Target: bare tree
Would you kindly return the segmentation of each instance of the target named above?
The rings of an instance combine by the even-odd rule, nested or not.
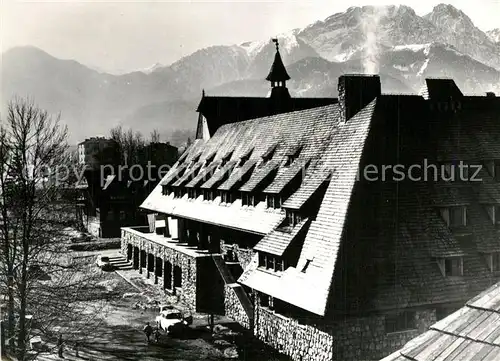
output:
[[[66,222],[73,214],[66,208],[74,206],[61,200],[62,191],[72,185],[67,182],[73,182],[68,164],[70,158],[66,141],[67,129],[61,126],[58,117],[54,118],[28,100],[16,98],[8,104],[6,122],[2,121],[0,129],[0,210],[1,216],[0,233],[1,293],[7,295],[7,336],[11,347],[15,347],[18,359],[25,360],[30,337],[43,334],[52,336],[55,322],[60,327],[71,322],[78,328],[92,327],[96,313],[86,307],[96,308],[95,304],[88,306],[85,298],[88,293],[81,291],[92,286],[97,279],[88,274],[87,264],[73,260],[67,250],[68,231]]]
[[[159,143],[161,138],[160,135],[159,131],[156,129],[154,129],[151,133],[150,142],[153,143]]]

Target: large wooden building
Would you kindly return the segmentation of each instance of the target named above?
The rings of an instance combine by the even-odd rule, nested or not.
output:
[[[225,114],[223,107],[209,116],[202,98],[197,138],[143,203],[142,208],[156,215],[158,229],[152,233],[146,228],[122,228],[122,250],[138,270],[155,279],[161,288],[173,293],[194,310],[224,313],[252,330],[257,337],[296,360],[378,360],[401,346],[500,278],[500,246],[498,229],[500,204],[500,99],[491,94],[484,96],[464,96],[451,80],[428,78],[421,95],[382,95],[379,76],[345,75],[338,80],[339,98],[302,101],[309,105],[301,109],[290,105],[302,102],[290,98],[286,87],[287,71],[272,72],[282,65],[278,50],[270,76],[273,92],[279,86],[280,111],[270,106],[254,117],[232,115],[216,120],[216,113]],[[239,104],[234,112],[242,110],[245,99],[209,100],[218,104]],[[272,104],[272,96],[261,103]]]

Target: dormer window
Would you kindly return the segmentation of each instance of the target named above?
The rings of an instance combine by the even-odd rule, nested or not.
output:
[[[450,207],[440,209],[441,216],[447,225],[448,227],[452,228],[463,227],[467,225],[467,206],[452,206]]]
[[[238,164],[239,167],[243,166],[248,160],[249,160],[254,148],[250,148],[246,153],[241,156],[239,161]]]
[[[278,195],[274,194],[270,194],[268,195],[267,196],[267,207],[270,208],[279,209],[281,206],[281,197]]]
[[[203,199],[209,201],[211,201],[215,199],[213,190],[207,189],[206,188],[203,192]]]
[[[286,214],[287,222],[289,226],[294,226],[302,221],[302,217],[296,212],[291,210],[286,210]]]
[[[196,199],[198,195],[197,192],[198,191],[194,188],[190,188],[188,191],[188,198],[192,199]]]
[[[302,146],[298,146],[293,149],[290,150],[286,155],[284,166],[290,166],[299,156],[302,149]]]
[[[277,147],[277,144],[273,144],[273,145],[269,147],[267,151],[263,154],[262,155],[262,164],[266,164],[273,156]]]
[[[284,259],[281,257],[273,255],[267,253],[259,252],[259,267],[264,268],[264,269],[276,272],[283,272],[286,266]]]
[[[220,193],[221,197],[221,202],[224,203],[228,203],[228,204],[232,203],[232,194],[229,192],[225,191],[221,191]]]
[[[216,153],[217,152],[215,152],[211,153],[206,159],[205,162],[205,166],[207,166],[214,160]]]
[[[228,152],[223,158],[222,158],[220,166],[221,167],[225,166],[230,159],[233,153],[233,151]]]
[[[463,257],[457,256],[458,257],[453,257],[441,258],[437,260],[440,269],[444,277],[450,277],[463,276]]]

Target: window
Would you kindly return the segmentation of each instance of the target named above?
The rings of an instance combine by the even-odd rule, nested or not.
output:
[[[467,216],[467,206],[452,206],[454,207],[444,208],[440,209],[441,216],[446,223],[450,227],[461,227],[466,226],[467,222],[466,220]]]
[[[196,189],[192,188],[191,187],[188,191],[188,198],[192,199],[196,199],[197,197],[197,193]]]
[[[463,258],[461,257],[450,257],[448,258],[438,259],[438,264],[443,276],[448,277],[463,276]]]
[[[302,146],[299,146],[289,151],[286,155],[284,166],[290,166],[298,157],[299,156],[302,149]]]
[[[496,252],[491,254],[490,254],[488,258],[489,258],[489,267],[492,273],[493,272],[500,272],[500,252]]]
[[[280,208],[281,206],[281,197],[278,195],[267,195],[267,207],[270,208]]]
[[[221,164],[220,166],[222,167],[227,164],[227,163],[230,159],[233,153],[233,151],[231,151],[227,153],[222,159]]]
[[[124,210],[120,210],[119,215],[119,219],[122,221],[126,219],[126,214]]]
[[[494,177],[496,181],[500,181],[500,160],[496,160],[494,163]]]
[[[297,213],[293,211],[288,210],[287,209],[286,214],[288,225],[293,226],[294,226],[301,222],[302,221],[302,217]]]
[[[496,205],[495,207],[494,205],[494,220],[497,225],[500,225],[500,205]]]
[[[283,259],[277,258],[275,264],[275,271],[280,272],[284,271],[284,263]]]
[[[247,193],[242,193],[242,205],[247,205],[247,207],[250,203],[249,194]]]
[[[263,307],[268,307],[269,305],[269,296],[268,296],[264,294],[259,294],[260,305]]]
[[[465,226],[466,224],[466,207],[450,207],[449,211],[450,213],[450,226],[452,227],[456,227]]]
[[[394,314],[386,315],[385,320],[385,327],[386,333],[390,333],[399,332],[416,329],[416,313],[413,311],[404,311]]]
[[[264,269],[280,272],[284,271],[285,266],[285,262],[283,258],[269,254],[259,252],[259,267],[266,268]]]
[[[215,199],[213,191],[209,189],[205,189],[203,192],[203,198],[204,200],[213,201]]]
[[[221,197],[221,202],[224,203],[232,203],[232,194],[229,192],[225,191],[221,191],[220,193]]]

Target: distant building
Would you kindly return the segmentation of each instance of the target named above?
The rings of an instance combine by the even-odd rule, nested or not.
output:
[[[89,144],[98,145],[103,158],[88,155],[85,161],[87,168],[84,172],[84,177],[77,186],[79,190],[79,217],[84,227],[93,235],[97,237],[108,238],[120,237],[120,227],[127,225],[143,225],[147,224],[146,214],[140,210],[139,206],[158,183],[160,179],[160,172],[162,166],[164,175],[178,158],[178,149],[168,143],[151,143],[138,150],[138,157],[141,163],[136,165],[132,164],[127,166],[119,164],[120,154],[115,154],[115,142],[100,142],[102,138],[90,138],[99,141],[82,142],[92,150],[98,147],[91,148]],[[99,169],[99,165],[108,165],[104,170]],[[113,161],[107,164],[106,160]],[[89,154],[97,154],[90,151]]]
[[[101,137],[91,137],[78,144],[78,154],[79,164],[83,166],[84,165],[90,168],[97,168],[101,165],[107,165],[105,164],[116,165],[119,161],[119,154],[118,145],[114,140]]]
[[[122,228],[122,251],[138,271],[153,279],[166,293],[174,293],[193,310],[224,313],[251,330],[259,338],[295,360],[377,360],[396,350],[440,319],[460,307],[465,301],[500,279],[500,246],[498,229],[500,222],[500,98],[489,96],[464,96],[451,79],[428,79],[421,95],[382,95],[379,76],[345,75],[338,79],[339,99],[322,100],[306,109],[281,112],[265,108],[259,116],[253,106],[251,116],[240,108],[230,108],[239,101],[213,100],[212,113],[203,110],[197,138],[141,205],[153,218],[148,227]],[[286,98],[285,75],[282,70],[271,81],[272,88],[283,87],[276,93]],[[223,104],[229,104],[231,116],[227,116]]]

